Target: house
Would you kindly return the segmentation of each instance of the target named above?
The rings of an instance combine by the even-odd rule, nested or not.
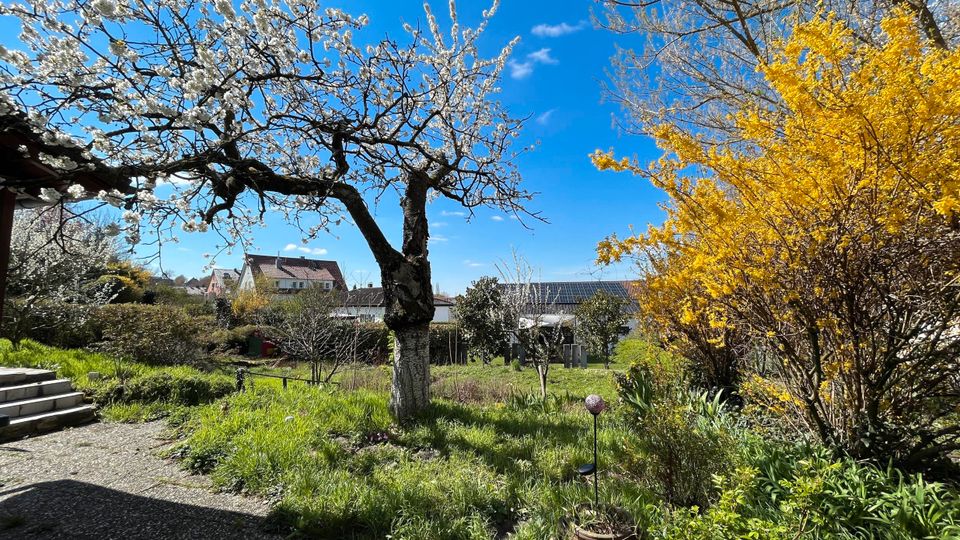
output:
[[[205,291],[205,296],[212,298],[220,297],[232,291],[236,286],[239,280],[240,272],[234,269],[228,269],[214,268],[209,279],[209,283]]]
[[[624,335],[638,326],[637,316],[639,308],[631,291],[632,281],[583,281],[581,282],[540,282],[529,284],[533,289],[531,296],[537,297],[546,309],[544,313],[539,313],[534,316],[521,317],[520,325],[538,324],[542,326],[557,325],[576,327],[575,310],[581,302],[591,297],[599,291],[603,291],[611,295],[627,301],[626,310],[629,316]],[[500,284],[501,290],[507,294],[517,289],[518,284]]]
[[[294,294],[306,288],[318,287],[331,291],[336,290],[345,291],[347,288],[339,266],[335,261],[308,259],[304,257],[289,257],[249,254],[244,257],[244,264],[240,271],[238,281],[240,290],[254,289],[259,281],[264,281],[279,294]]]
[[[151,289],[156,289],[160,287],[167,287],[171,289],[183,291],[190,296],[204,296],[208,285],[208,278],[199,279],[193,278],[188,280],[181,276],[175,279],[165,276],[151,276],[149,281]]]
[[[337,308],[336,313],[341,316],[357,318],[364,321],[377,322],[383,321],[386,310],[386,306],[382,287],[374,287],[370,284],[365,288],[355,288],[346,293],[342,307]],[[432,322],[439,323],[453,322],[454,318],[452,311],[454,304],[453,300],[446,296],[434,294],[435,315]]]

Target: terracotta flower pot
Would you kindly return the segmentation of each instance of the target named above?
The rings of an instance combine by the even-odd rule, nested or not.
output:
[[[577,540],[632,540],[636,538],[635,532],[628,523],[632,521],[619,509],[612,509],[612,515],[598,521],[594,519],[597,515],[592,508],[588,508],[584,506],[578,507],[576,515],[582,517],[591,516],[586,523],[578,519],[571,520],[573,534],[573,538]],[[622,526],[611,526],[611,517],[614,522],[622,523]],[[604,532],[599,532],[595,529],[600,529]]]
[[[635,534],[631,532],[625,533],[605,533],[593,532],[574,524],[574,538],[578,540],[630,540],[635,538]]]

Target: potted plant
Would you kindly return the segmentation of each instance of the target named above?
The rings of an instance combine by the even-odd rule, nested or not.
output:
[[[618,507],[607,505],[596,506],[585,504],[578,507],[574,517],[573,528],[573,537],[578,540],[627,540],[636,538],[635,522],[632,517],[624,510]]]

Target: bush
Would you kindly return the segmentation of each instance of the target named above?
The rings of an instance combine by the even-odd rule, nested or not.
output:
[[[625,451],[627,459],[626,468],[636,480],[643,483],[669,503],[679,506],[696,506],[704,509],[709,506],[715,496],[714,476],[728,471],[731,467],[732,458],[731,451],[735,446],[734,436],[731,432],[703,417],[690,404],[667,401],[655,404],[644,418],[635,426],[635,430],[641,437],[626,440]]]
[[[237,326],[238,322],[234,316],[232,309],[231,303],[229,299],[220,297],[215,299],[213,307],[218,326],[224,329],[229,329]]]
[[[225,353],[246,354],[250,337],[256,332],[261,330],[261,327],[254,325],[246,325],[228,329],[218,329],[204,335],[202,339],[204,348],[208,352],[218,352]],[[269,329],[264,330],[269,336]]]
[[[757,451],[748,464],[717,478],[716,487],[721,492],[718,502],[705,512],[680,510],[669,514],[665,533],[668,538],[706,539],[723,538],[793,539],[800,538],[860,539],[955,538],[960,534],[960,498],[943,484],[927,482],[920,475],[906,476],[892,468],[883,469],[849,459],[835,460],[823,447],[789,446],[767,440],[745,446]]]
[[[6,311],[20,311],[24,314],[20,317],[3,317],[2,334],[14,340],[29,339],[53,346],[67,348],[75,348],[86,347],[99,339],[89,313],[97,307],[81,304],[44,302],[42,309],[27,309],[18,298],[7,302]]]
[[[623,366],[627,366],[628,370],[646,368],[658,384],[664,385],[669,384],[686,385],[689,371],[689,364],[685,359],[670,352],[655,344],[653,340],[641,335],[632,335],[618,342],[612,358],[614,362]]]
[[[430,345],[430,361],[434,364],[443,364],[464,363],[467,357],[468,346],[460,329],[456,323],[432,323],[430,327],[429,335]]]
[[[617,374],[618,392],[634,431],[639,437],[625,439],[626,469],[639,481],[645,483],[669,503],[680,506],[709,507],[715,493],[713,477],[730,469],[736,442],[730,419],[716,395],[711,401],[705,393],[692,392],[687,388],[684,367],[675,358],[659,349],[646,346],[643,341],[635,340],[619,350],[618,354],[632,353],[635,364],[624,374]]]
[[[388,328],[381,323],[361,323],[356,350],[356,363],[381,364],[389,362],[392,357],[392,337]],[[339,325],[337,331],[345,335],[335,339],[353,339],[354,329],[352,325]]]
[[[99,277],[93,285],[95,287],[106,291],[113,297],[110,303],[117,304],[140,302],[144,295],[144,289],[133,279],[127,276],[108,274]]]
[[[155,365],[189,363],[196,360],[201,355],[198,337],[199,331],[198,322],[181,308],[161,305],[115,304],[101,307],[96,316],[101,338],[98,348],[108,353],[124,359],[137,361]]]
[[[103,404],[153,403],[162,402],[175,405],[192,406],[211,402],[232,393],[235,387],[234,381],[229,376],[205,374],[191,368],[171,368],[151,372],[134,377],[124,383],[112,379],[101,385],[94,387],[93,396],[96,402]]]

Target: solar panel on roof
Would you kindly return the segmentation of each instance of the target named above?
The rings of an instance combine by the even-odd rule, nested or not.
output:
[[[542,298],[550,300],[557,304],[577,304],[590,297],[600,290],[621,298],[629,299],[631,296],[629,291],[622,281],[591,281],[589,282],[543,282],[534,284]],[[501,286],[508,290],[515,288],[517,284],[501,284]]]

